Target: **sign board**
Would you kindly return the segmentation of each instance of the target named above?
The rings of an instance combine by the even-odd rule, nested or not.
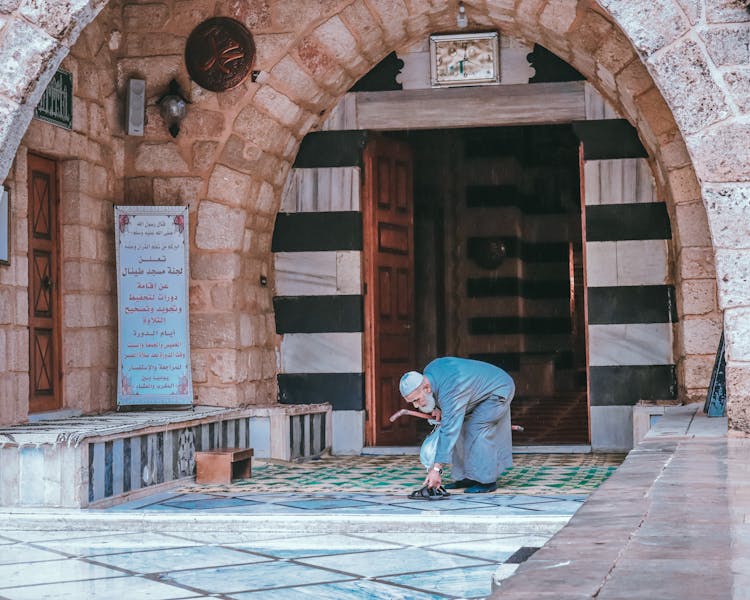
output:
[[[73,113],[73,81],[72,74],[66,71],[58,70],[53,77],[43,94],[33,114],[37,118],[68,129],[72,129]]]
[[[188,208],[179,206],[152,207],[115,206],[115,234],[118,302],[118,364],[117,397],[118,407],[134,406],[193,405],[190,359],[188,306]]]

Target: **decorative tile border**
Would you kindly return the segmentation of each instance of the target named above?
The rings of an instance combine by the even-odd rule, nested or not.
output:
[[[273,493],[277,494],[298,493],[310,494],[340,492],[400,494],[420,486],[424,478],[424,470],[415,457],[405,456],[363,456],[359,457],[332,457],[297,464],[255,460],[252,479],[239,481],[227,486],[200,486],[195,484],[182,487],[177,492],[228,493]],[[608,478],[625,458],[624,454],[524,454],[514,456],[514,466],[504,472],[498,480],[498,494],[563,494],[590,493]]]

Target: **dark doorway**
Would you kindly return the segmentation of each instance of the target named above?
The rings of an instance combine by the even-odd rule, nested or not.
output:
[[[589,440],[587,392],[583,263],[578,141],[569,125],[402,132],[391,134],[410,143],[414,154],[414,255],[416,362],[420,368],[437,356],[452,355],[479,359],[501,366],[514,377],[518,388],[512,407],[512,420],[526,429],[523,433],[514,433],[514,444],[587,444]]]

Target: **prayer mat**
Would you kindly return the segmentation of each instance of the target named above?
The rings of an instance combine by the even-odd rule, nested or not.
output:
[[[288,462],[258,459],[253,459],[252,475],[251,479],[235,480],[231,485],[203,485],[193,484],[181,487],[176,491],[184,493],[316,493],[349,492],[377,494],[402,494],[422,486],[426,474],[417,456],[328,456],[320,459],[301,462]],[[608,478],[622,462],[626,454],[514,454],[514,466],[506,470],[498,480],[498,490],[494,494],[589,494]],[[450,481],[450,468],[444,475],[445,482]]]

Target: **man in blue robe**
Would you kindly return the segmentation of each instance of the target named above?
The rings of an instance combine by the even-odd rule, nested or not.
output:
[[[445,486],[449,489],[465,488],[465,493],[486,493],[497,489],[497,477],[512,464],[512,444],[510,414],[510,405],[516,388],[511,376],[496,366],[479,361],[453,357],[442,357],[431,362],[424,368],[424,374],[414,371],[404,374],[400,381],[400,392],[404,399],[424,413],[433,413],[437,408],[442,412],[435,461],[429,470],[426,481],[427,488],[438,489],[442,484],[442,466],[450,463],[454,482]]]

